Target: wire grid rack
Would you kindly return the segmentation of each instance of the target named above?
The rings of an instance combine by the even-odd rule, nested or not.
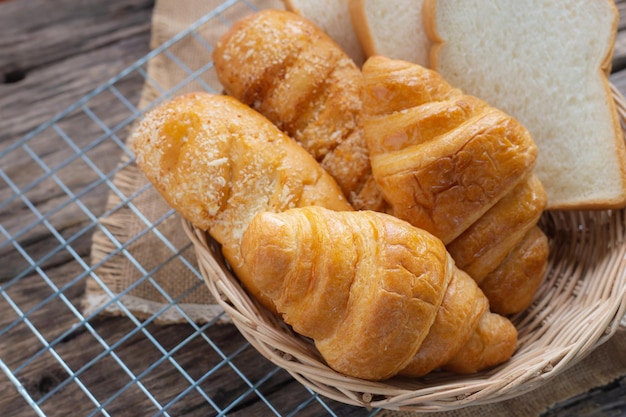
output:
[[[322,397],[293,381],[289,375],[260,356],[232,326],[217,324],[221,317],[204,324],[196,324],[177,303],[181,296],[173,298],[151,276],[168,262],[180,262],[198,277],[198,286],[204,285],[200,274],[189,260],[191,245],[176,247],[159,232],[159,225],[175,214],[172,209],[157,219],[148,219],[134,203],[150,186],[145,187],[130,195],[124,195],[113,181],[115,175],[133,161],[131,152],[124,143],[133,122],[161,101],[173,96],[186,85],[197,81],[206,91],[217,92],[215,87],[202,81],[201,75],[212,70],[211,61],[198,68],[191,68],[173,52],[172,47],[183,39],[192,37],[210,52],[212,47],[202,36],[201,29],[211,24],[230,25],[228,11],[235,8],[257,9],[251,1],[226,1],[199,20],[44,124],[12,143],[0,145],[0,230],[0,264],[11,274],[0,281],[0,368],[36,415],[235,415],[239,413],[267,415],[375,415],[377,411],[353,407]],[[141,275],[136,285],[150,283],[167,301],[163,308],[150,317],[136,317],[120,299],[132,286],[118,294],[101,280],[85,249],[96,229],[116,243],[116,249],[104,259],[119,256],[128,258]],[[98,219],[124,207],[130,208],[146,225],[130,242],[120,243]],[[158,267],[145,266],[133,258],[128,246],[151,234],[157,235],[172,252]],[[163,90],[150,77],[146,68],[150,61],[163,53],[188,74],[174,89]],[[159,89],[160,98],[140,109],[123,93],[125,84],[138,79]],[[110,300],[88,316],[81,311],[81,298],[88,278],[98,283]],[[165,310],[175,310],[186,323],[169,326],[154,324]],[[116,194],[122,202],[105,212],[103,200],[108,193]],[[99,313],[112,305],[123,314],[117,318],[103,318]],[[143,360],[130,359],[130,351],[142,350]],[[46,370],[43,378],[33,379],[42,369]],[[71,175],[81,171],[80,182]],[[128,162],[118,163],[125,153]],[[255,373],[249,371],[250,364],[254,364]],[[113,153],[115,158],[101,157]]]

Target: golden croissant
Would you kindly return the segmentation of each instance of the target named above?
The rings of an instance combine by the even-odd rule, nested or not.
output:
[[[216,73],[226,92],[263,114],[313,155],[337,182],[348,199],[356,209],[379,208],[385,204],[373,181],[361,124],[361,72],[352,60],[330,37],[308,20],[294,13],[277,10],[263,10],[236,22],[218,41],[213,56]]]
[[[148,113],[133,132],[133,143],[139,167],[169,204],[194,225],[208,232],[222,247],[223,254],[237,275],[252,293],[257,293],[249,281],[247,272],[240,257],[240,240],[250,220],[260,211],[282,211],[289,208],[310,205],[319,205],[336,210],[352,210],[336,183],[310,155],[260,114],[230,97],[205,93],[189,93],[167,102]],[[261,298],[262,302],[271,309],[272,304]]]
[[[499,293],[499,301],[491,306],[493,310],[505,314],[518,312],[529,306],[546,270],[549,250],[547,239],[539,229],[534,232],[535,245],[520,244],[537,222],[547,202],[542,184],[532,173],[537,157],[537,148],[528,131],[514,118],[478,99],[452,87],[437,73],[412,63],[380,57],[372,57],[363,65],[363,128],[370,155],[373,176],[393,215],[430,232],[444,241],[458,267],[464,270],[481,285],[485,277],[491,274],[489,295]],[[510,272],[515,258],[515,266],[523,271],[507,283],[503,268]],[[532,247],[532,253],[527,256],[521,251]],[[502,265],[508,256],[508,266]]]
[[[509,360],[516,346],[517,332],[508,319],[490,312],[485,296],[470,277],[455,266],[442,241],[431,234],[391,215],[370,211],[337,212],[319,207],[305,207],[287,210],[281,213],[259,213],[250,223],[241,241],[241,254],[255,288],[275,304],[276,310],[295,331],[314,340],[316,347],[330,367],[344,374],[370,380],[382,380],[399,374],[413,376],[423,375],[440,367],[457,372],[475,372]]]

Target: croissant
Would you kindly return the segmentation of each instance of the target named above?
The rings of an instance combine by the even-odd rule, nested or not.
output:
[[[319,205],[335,210],[352,210],[336,183],[308,153],[261,115],[231,97],[201,93],[190,93],[168,101],[147,114],[132,134],[138,166],[170,205],[194,225],[208,232],[220,244],[225,258],[246,287],[271,309],[271,303],[261,297],[248,279],[248,274],[241,258],[239,246],[243,232],[254,215],[262,211],[282,211],[289,208],[310,205]]]
[[[336,212],[320,207],[304,207],[287,210],[281,213],[260,213],[250,222],[241,242],[241,255],[255,285],[264,296],[272,300],[277,311],[296,332],[313,339],[318,350],[330,367],[344,374],[370,380],[382,380],[400,374],[413,376],[422,375],[440,367],[466,372],[474,372],[504,362],[513,354],[517,340],[517,331],[508,319],[489,312],[487,298],[469,276],[455,266],[442,241],[430,234],[388,214],[371,211]],[[471,354],[462,353],[471,348]]]
[[[412,63],[380,57],[372,57],[363,65],[363,128],[370,155],[373,176],[392,214],[432,233],[444,242],[459,268],[464,270],[481,285],[488,273],[500,278],[490,278],[491,289],[487,295],[499,293],[500,301],[491,305],[493,311],[507,314],[521,311],[530,304],[543,276],[548,259],[548,250],[536,250],[533,256],[525,256],[520,251],[528,246],[518,245],[527,232],[536,224],[548,201],[541,182],[532,174],[537,157],[537,148],[528,131],[515,119],[475,97],[466,95],[451,86],[437,73]],[[527,274],[526,279],[510,277],[509,285],[501,265],[507,256],[520,258],[515,264]],[[496,286],[505,286],[510,303],[505,302],[504,289],[496,290]]]
[[[479,285],[489,300],[492,311],[496,311],[501,314],[512,314],[525,310],[532,302],[535,294],[541,283],[548,265],[547,260],[549,253],[549,243],[546,236],[539,227],[533,226],[508,254],[497,268],[484,277]]]
[[[447,245],[448,250],[455,260],[457,266],[465,271],[480,284],[488,273],[494,271],[528,231],[536,225],[546,204],[546,194],[542,185],[538,178],[534,175],[520,183],[493,206],[458,237]]]
[[[337,182],[348,199],[356,209],[381,209],[384,202],[372,179],[367,148],[362,132],[360,88],[362,75],[358,67],[342,49],[320,29],[306,19],[294,13],[277,10],[263,10],[236,22],[217,42],[213,55],[216,73],[226,92],[263,114],[313,155]]]

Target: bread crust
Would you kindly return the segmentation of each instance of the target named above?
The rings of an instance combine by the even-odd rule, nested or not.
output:
[[[395,59],[401,59],[429,67],[428,56],[430,45],[430,41],[424,30],[422,10],[422,3],[409,1],[389,4],[379,0],[348,0],[349,9],[355,32],[367,57],[381,55]]]
[[[485,277],[499,266],[507,255],[524,237],[530,229],[535,227],[546,206],[547,198],[542,185],[536,176],[532,175],[526,180],[521,182],[490,209],[457,238],[446,246],[456,262],[457,266],[472,276],[480,286]],[[511,297],[522,297],[521,291],[516,291]]]
[[[347,0],[349,5],[350,15],[355,32],[364,51],[366,56],[369,57],[377,54],[378,53],[371,33],[369,29],[369,24],[365,10],[365,0]]]
[[[418,377],[423,376],[445,365],[453,359],[469,341],[481,318],[485,314],[489,314],[489,303],[473,280],[461,270],[457,270],[453,276],[433,324],[427,336],[407,366],[400,371],[401,376]]]
[[[488,274],[482,281],[480,287],[489,299],[491,310],[496,313],[506,315],[518,313],[525,310],[532,304],[534,297],[542,282],[548,267],[548,260],[550,248],[548,238],[538,226],[531,228],[500,264],[497,269]]]

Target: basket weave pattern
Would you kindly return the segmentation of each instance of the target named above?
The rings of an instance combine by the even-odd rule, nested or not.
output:
[[[551,252],[546,276],[530,308],[511,318],[519,333],[518,350],[508,362],[488,371],[464,376],[443,372],[434,372],[424,377],[412,379],[398,377],[382,382],[365,381],[340,374],[327,366],[310,340],[294,333],[288,326],[257,303],[241,286],[222,256],[220,247],[208,234],[183,220],[183,228],[195,247],[201,273],[210,291],[248,341],[267,359],[286,370],[297,380],[321,395],[352,405],[400,410],[440,411],[458,408],[471,404],[485,404],[514,397],[534,389],[579,361],[615,333],[626,310],[626,209],[597,211],[552,211],[544,213],[539,224],[549,238]],[[612,91],[623,126],[626,121],[626,101],[612,85]]]

